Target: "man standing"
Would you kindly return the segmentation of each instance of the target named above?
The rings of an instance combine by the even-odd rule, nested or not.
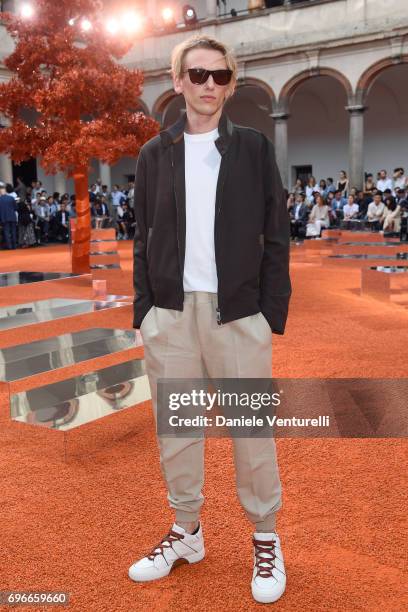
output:
[[[13,186],[8,183],[5,187],[3,183],[0,187],[0,222],[3,227],[3,232],[6,248],[10,250],[16,249],[17,244],[16,231],[17,225],[16,204],[16,200],[11,194],[13,191]]]
[[[115,226],[118,218],[118,208],[126,199],[125,194],[120,190],[119,185],[115,184],[111,192],[111,202],[112,208],[111,212]]]
[[[220,42],[207,36],[197,36],[182,42],[172,52],[172,73],[175,92],[185,97],[186,111],[177,122],[144,145],[140,152],[136,169],[135,196],[136,229],[134,243],[134,327],[140,330],[144,343],[146,368],[151,389],[154,413],[157,420],[157,378],[271,378],[272,333],[284,334],[291,288],[289,273],[289,221],[284,193],[271,141],[257,130],[234,125],[223,110],[224,102],[233,94],[237,76],[237,65],[231,51]],[[167,576],[175,564],[199,562],[205,556],[200,511],[203,501],[204,439],[158,437],[161,467],[167,485],[169,506],[175,511],[175,522],[161,543],[129,569],[129,577],[139,583]],[[248,519],[254,524],[254,564],[251,584],[253,597],[260,602],[275,602],[285,591],[286,577],[280,541],[276,531],[275,516],[281,505],[281,488],[274,438],[233,438],[238,496]]]

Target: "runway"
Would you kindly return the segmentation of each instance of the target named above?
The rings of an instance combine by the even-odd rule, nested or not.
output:
[[[228,439],[207,439],[205,502],[202,518],[206,550],[205,560],[190,567],[185,564],[157,583],[135,584],[127,576],[128,565],[151,550],[173,523],[161,475],[151,409],[147,401],[136,408],[101,420],[101,434],[116,441],[87,454],[87,443],[92,448],[92,429],[84,429],[81,442],[84,453],[67,462],[43,453],[43,436],[23,434],[17,439],[6,435],[13,424],[1,423],[0,446],[1,590],[46,590],[70,592],[70,608],[76,612],[125,612],[159,610],[190,611],[262,609],[251,598],[250,585],[252,566],[251,529],[236,498],[231,443]],[[282,439],[276,440],[283,488],[283,507],[278,514],[277,530],[281,539],[288,576],[287,591],[273,609],[312,612],[332,610],[402,610],[408,608],[406,550],[407,439]],[[300,247],[292,249],[293,296],[285,336],[273,335],[273,375],[277,377],[352,377],[405,378],[408,359],[408,308],[359,295],[361,269],[322,267],[319,261],[306,260]],[[32,270],[70,272],[69,247],[58,246],[13,252],[0,251],[0,271]],[[0,332],[0,349],[66,333],[66,320],[58,319],[39,329],[19,327]],[[118,243],[122,270],[115,270],[108,285],[109,294],[132,295],[132,242]],[[131,316],[119,308],[96,314],[92,326],[131,329]],[[65,368],[72,376],[89,371],[95,362],[103,368],[118,362],[115,353]],[[77,317],[74,332],[90,328],[89,318]],[[48,299],[33,287],[26,301]],[[63,379],[61,370],[43,375],[53,383]]]

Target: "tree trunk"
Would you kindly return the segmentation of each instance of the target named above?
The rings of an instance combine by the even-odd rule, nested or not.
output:
[[[71,253],[72,265],[72,273],[90,273],[90,259],[89,255],[90,249],[91,221],[88,187],[88,178],[87,171],[82,168],[77,168],[73,174],[75,187],[76,203],[76,224]]]

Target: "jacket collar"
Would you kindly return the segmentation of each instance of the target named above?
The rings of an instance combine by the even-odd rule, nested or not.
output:
[[[183,110],[179,119],[173,124],[160,132],[161,142],[165,148],[182,140],[186,123],[187,115],[185,110]],[[215,140],[215,144],[221,155],[223,155],[227,150],[232,137],[234,125],[223,110],[218,125],[219,137]]]

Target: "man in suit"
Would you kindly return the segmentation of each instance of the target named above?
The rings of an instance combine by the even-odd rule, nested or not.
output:
[[[301,191],[296,197],[295,203],[289,211],[291,232],[291,237],[294,241],[305,237],[306,226],[310,210],[308,206],[305,201],[305,193]]]
[[[10,250],[16,249],[17,245],[16,229],[17,227],[16,202],[15,198],[11,194],[14,190],[12,185],[8,184],[5,187],[4,184],[0,186],[0,221],[3,227],[3,234],[6,248]]]
[[[66,202],[63,200],[61,203],[59,212],[58,210],[55,217],[56,221],[56,233],[57,239],[63,242],[68,242],[69,236],[69,211],[68,213]]]

